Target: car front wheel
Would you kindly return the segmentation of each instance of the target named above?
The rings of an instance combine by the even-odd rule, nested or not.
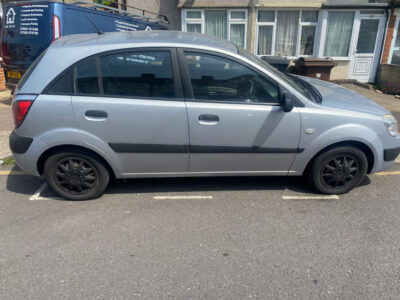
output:
[[[72,200],[87,200],[96,198],[102,195],[109,182],[109,174],[107,168],[98,160],[93,156],[89,154],[83,154],[78,152],[72,152],[58,153],[51,156],[46,160],[44,167],[44,174],[47,181],[54,191],[63,197]]]
[[[338,147],[322,153],[313,160],[307,175],[309,180],[318,192],[326,194],[341,194],[346,193],[361,183],[366,174],[368,166],[368,161],[366,155],[359,149],[352,147]]]

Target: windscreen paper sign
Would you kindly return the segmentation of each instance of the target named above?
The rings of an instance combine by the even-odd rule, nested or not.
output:
[[[48,10],[49,5],[41,4],[31,4],[29,5],[17,6],[9,8],[6,15],[5,29],[13,29],[17,32],[22,36],[35,36],[39,35],[39,25],[44,16]]]

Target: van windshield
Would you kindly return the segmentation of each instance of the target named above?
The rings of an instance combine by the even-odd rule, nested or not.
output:
[[[294,79],[279,71],[263,60],[257,56],[253,54],[242,48],[238,47],[239,54],[259,65],[265,69],[272,73],[287,83],[294,88],[300,93],[307,98],[311,98],[310,97],[309,93],[305,87],[294,80]]]

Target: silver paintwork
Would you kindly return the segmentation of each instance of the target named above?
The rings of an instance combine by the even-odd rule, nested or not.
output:
[[[313,103],[295,89],[286,81],[261,65],[239,54],[236,47],[230,42],[197,34],[168,31],[156,32],[143,32],[107,33],[103,35],[71,35],[58,40],[51,45],[42,60],[23,86],[17,90],[13,102],[23,98],[28,94],[38,95],[23,124],[16,130],[17,134],[35,138],[25,155],[13,153],[17,163],[26,172],[39,176],[37,165],[39,157],[47,150],[55,146],[74,145],[91,149],[100,155],[109,163],[117,178],[179,176],[268,175],[301,175],[308,163],[319,151],[332,144],[345,141],[358,141],[369,147],[374,154],[373,173],[392,167],[393,162],[384,162],[383,149],[400,147],[400,137],[391,137],[382,123],[382,116],[389,112],[372,101],[358,94],[333,84],[310,78],[306,79],[319,90],[323,97],[322,105]],[[208,50],[232,56],[252,65],[283,86],[303,103],[305,107],[297,107],[285,114],[279,106],[152,100],[118,98],[45,95],[41,93],[54,77],[72,64],[91,55],[112,50],[142,47],[178,47]],[[107,143],[122,141],[139,144],[171,144],[186,145],[288,148],[301,148],[305,150],[300,153],[164,153],[160,154],[142,153],[115,153]],[[85,117],[85,110],[98,109],[107,111],[109,118],[98,120]],[[220,122],[210,124],[198,121],[199,114],[219,114]]]

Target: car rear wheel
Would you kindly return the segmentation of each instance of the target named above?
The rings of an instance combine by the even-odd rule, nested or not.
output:
[[[366,174],[368,166],[368,161],[366,155],[359,149],[351,147],[338,147],[324,152],[316,157],[313,161],[307,175],[310,182],[318,192],[326,194],[341,194],[349,192],[352,189],[360,184]]]
[[[106,167],[101,162],[91,155],[71,152],[66,153],[58,153],[49,157],[46,161],[44,167],[44,175],[49,185],[61,196],[71,200],[87,200],[96,198],[101,196],[108,185],[109,179],[109,173]]]

